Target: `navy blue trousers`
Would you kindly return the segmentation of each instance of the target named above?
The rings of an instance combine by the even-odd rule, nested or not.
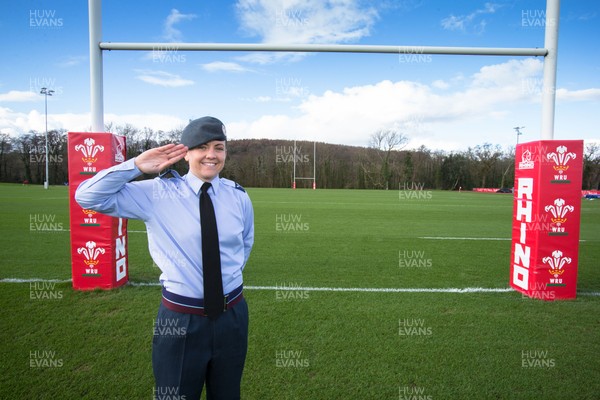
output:
[[[203,316],[176,312],[168,309],[161,303],[154,326],[152,360],[156,386],[154,396],[155,400],[170,399],[193,400],[200,399],[204,385],[206,384],[207,400],[227,400],[240,399],[240,385],[247,351],[248,335],[248,307],[244,298],[231,309],[225,312],[215,320]]]

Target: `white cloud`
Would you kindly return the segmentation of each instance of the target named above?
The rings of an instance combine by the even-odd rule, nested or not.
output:
[[[290,97],[282,97],[262,96],[255,96],[257,97],[246,98],[242,97],[238,100],[245,101],[256,103],[288,103],[294,100]]]
[[[600,88],[593,88],[581,90],[570,91],[566,89],[562,88],[556,90],[556,99],[560,101],[600,101]]]
[[[167,115],[155,113],[139,114],[124,114],[120,115],[108,113],[104,115],[105,124],[113,123],[116,126],[128,124],[138,128],[150,127],[154,130],[160,130],[167,131],[187,125],[187,120]],[[43,132],[45,129],[45,115],[36,110],[32,110],[26,113],[22,112],[17,112],[8,108],[0,107],[0,132],[16,135],[32,131]],[[58,114],[48,113],[48,130],[61,129],[69,131],[91,131],[91,113],[85,113],[78,114],[70,113],[64,113]]]
[[[407,81],[383,81],[373,84],[346,88],[342,91],[328,91],[319,95],[311,95],[304,99],[297,108],[299,116],[283,115],[264,115],[254,121],[232,124],[229,130],[233,137],[254,138],[293,138],[345,144],[366,145],[371,134],[380,129],[391,128],[406,133],[411,139],[409,146],[413,148],[423,145],[433,148],[450,150],[464,148],[464,144],[478,140],[484,140],[505,145],[512,140],[512,135],[505,135],[506,128],[500,124],[508,119],[521,118],[520,112],[540,100],[541,92],[524,90],[523,83],[529,81],[538,82],[542,67],[541,61],[534,59],[523,59],[484,67],[464,80],[470,83],[458,90],[446,90],[440,93],[437,89],[446,85],[438,81],[428,85]],[[572,92],[562,88],[558,93],[558,98],[571,99],[579,98],[594,99],[598,97],[598,89]],[[470,126],[475,132],[466,131],[464,126]],[[502,132],[498,138],[493,137],[495,131]],[[513,122],[508,122],[508,133],[512,127]]]
[[[577,19],[583,21],[587,21],[593,19],[594,19],[597,17],[597,13],[595,12],[589,12],[579,15]]]
[[[0,93],[0,102],[22,102],[37,101],[43,99],[43,97],[36,93],[32,91],[22,91],[12,90],[6,93]]]
[[[303,97],[299,105],[285,113],[261,114],[253,120],[229,120],[228,131],[231,139],[256,138],[317,140],[323,142],[365,146],[371,134],[380,129],[391,128],[407,134],[410,138],[409,149],[424,145],[431,149],[457,150],[485,142],[496,143],[502,146],[514,145],[513,126],[527,126],[529,135],[521,140],[535,140],[539,128],[541,91],[523,90],[523,82],[539,82],[541,60],[532,59],[510,60],[500,64],[485,66],[469,76],[460,77],[460,85],[452,84],[444,90],[438,90],[445,85],[436,81],[430,84],[407,81],[381,81],[373,84],[349,87],[339,91],[328,91]],[[121,125],[128,123],[139,128],[148,127],[167,131],[186,125],[187,119],[159,114],[106,114],[105,121]],[[44,129],[44,115],[38,111],[20,112],[0,107],[0,130],[16,133]],[[584,139],[594,136],[595,114],[585,118],[567,116],[566,104],[557,115],[557,127],[561,124],[568,125],[568,132],[556,132],[559,138],[580,138],[567,136],[585,134]],[[49,129],[90,130],[90,113],[77,114],[48,114]],[[595,88],[576,90],[557,89],[557,101],[582,101],[582,105],[592,110],[594,102],[600,100],[600,89]],[[277,97],[264,96],[239,100],[261,103],[271,103],[284,100]]]
[[[57,62],[57,66],[64,68],[66,68],[80,65],[88,60],[88,56],[68,56],[63,60],[58,63]]]
[[[40,120],[40,114],[35,110],[30,111],[29,114],[16,112],[9,108],[4,107],[0,107],[0,132],[5,133],[9,133],[15,135],[28,132],[30,129],[30,122],[34,120]],[[43,122],[43,114],[41,117]]]
[[[308,53],[288,52],[278,52],[274,53],[266,52],[254,52],[241,56],[235,58],[239,61],[246,62],[254,64],[263,65],[267,65],[276,63],[281,62],[294,62],[299,61],[306,57]]]
[[[487,66],[482,67],[473,77],[472,87],[502,87],[511,86],[524,79],[529,79],[537,77],[543,72],[543,62],[535,58],[529,58],[521,60],[510,60],[504,63]]]
[[[228,72],[234,72],[238,73],[245,72],[250,72],[253,71],[237,63],[229,62],[216,61],[205,64],[200,65],[205,71],[212,72],[221,72],[219,71]]]
[[[173,129],[182,128],[188,123],[188,120],[168,115],[156,113],[148,113],[146,114],[127,114],[123,115],[109,114],[105,115],[105,124],[112,123],[118,126],[121,125],[129,124],[140,129],[146,127],[150,128],[156,131],[160,130],[164,131],[168,131]],[[112,132],[116,134],[120,132]]]
[[[451,86],[448,83],[442,80],[434,80],[436,81],[432,82],[432,87],[439,89],[447,89]]]
[[[262,42],[283,44],[298,43],[304,44],[313,43],[330,43],[355,42],[370,34],[370,30],[378,16],[376,9],[370,6],[363,6],[357,1],[350,0],[336,1],[308,0],[291,0],[284,2],[277,0],[239,0],[236,7],[242,30],[251,36],[258,36]],[[282,53],[266,53],[259,55],[250,55],[246,60],[263,64],[275,62],[284,59],[289,61],[290,54]],[[292,53],[295,59],[305,56]]]
[[[182,21],[189,20],[196,18],[196,14],[184,14],[180,13],[177,9],[172,9],[170,13],[167,17],[164,24],[163,36],[165,40],[175,42],[180,41],[182,36],[181,31],[176,28],[175,29],[175,25]]]
[[[495,13],[502,5],[491,3],[485,3],[484,8],[478,9],[469,14],[457,16],[451,15],[441,20],[442,27],[447,30],[456,30],[465,32],[471,30],[477,33],[482,33],[485,29],[487,23],[485,19],[480,18],[482,15]]]
[[[181,78],[179,75],[173,74],[163,71],[141,70],[135,70],[139,74],[136,78],[150,84],[167,87],[180,87],[193,85],[194,81]]]

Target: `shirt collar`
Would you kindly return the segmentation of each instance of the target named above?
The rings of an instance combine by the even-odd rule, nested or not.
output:
[[[199,195],[200,190],[202,186],[205,181],[202,180],[189,171],[185,176],[185,179],[187,183],[192,189],[196,195]],[[218,174],[212,181],[208,181],[211,183],[212,187],[211,186],[214,195],[217,195],[220,185],[220,180]]]

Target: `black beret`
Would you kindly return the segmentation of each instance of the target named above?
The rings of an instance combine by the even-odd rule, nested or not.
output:
[[[192,121],[184,128],[181,139],[181,143],[191,149],[214,140],[226,141],[226,129],[224,124],[217,118],[207,116]]]

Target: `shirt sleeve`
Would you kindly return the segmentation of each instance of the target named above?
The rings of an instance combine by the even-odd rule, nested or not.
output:
[[[254,218],[253,207],[251,202],[248,196],[246,194],[245,198],[244,217],[244,229],[243,233],[244,249],[244,267],[248,260],[253,246],[254,240]]]
[[[75,192],[75,200],[81,207],[103,213],[114,217],[147,220],[152,204],[150,196],[152,189],[152,181],[129,182],[142,174],[135,164],[135,158],[101,171],[93,177],[81,183]]]

